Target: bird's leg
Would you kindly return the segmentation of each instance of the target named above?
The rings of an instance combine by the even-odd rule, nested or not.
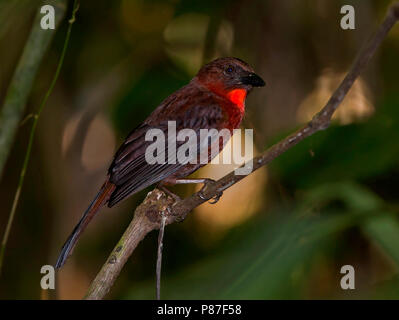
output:
[[[214,180],[205,178],[201,178],[197,179],[176,179],[174,180],[174,184],[206,184],[208,180],[209,181],[214,182]]]
[[[199,197],[203,200],[212,200],[208,203],[213,204],[217,203],[223,194],[223,192],[220,192],[210,199],[206,199],[206,198],[203,193],[206,187],[211,185],[215,183],[215,180],[207,178],[200,178],[186,179],[184,178],[180,179],[170,178],[162,181],[158,186],[163,190],[169,194],[176,199],[176,196],[179,200],[180,198],[169,190],[164,187],[166,185],[187,184],[202,184],[204,185],[201,189],[199,193]]]

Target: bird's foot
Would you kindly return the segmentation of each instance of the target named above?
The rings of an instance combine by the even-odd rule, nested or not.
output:
[[[223,192],[222,191],[218,191],[218,193],[211,198],[207,198],[204,193],[207,187],[208,188],[212,186],[216,183],[216,181],[212,179],[202,179],[204,180],[203,182],[204,186],[202,188],[199,192],[199,197],[203,200],[210,200],[209,203],[212,204],[216,204],[220,199],[223,194]]]

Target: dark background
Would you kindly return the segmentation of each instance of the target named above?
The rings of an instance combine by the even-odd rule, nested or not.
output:
[[[189,81],[204,63],[221,56],[236,56],[248,62],[265,80],[268,86],[256,90],[249,96],[243,128],[253,128],[257,153],[282,138],[306,121],[322,107],[347,71],[356,54],[382,20],[390,1],[364,0],[360,1],[260,0],[145,1],[141,0],[105,1],[82,1],[60,77],[40,119],[31,159],[8,245],[3,273],[0,278],[0,299],[81,298],[132,218],[133,209],[145,198],[145,190],[112,209],[105,208],[89,226],[68,263],[60,272],[56,284],[57,294],[43,292],[40,287],[41,265],[53,264],[65,239],[102,184],[114,152],[128,132],[137,125],[168,95]],[[339,109],[330,128],[311,137],[228,190],[218,204],[200,206],[182,223],[168,226],[165,233],[162,284],[162,297],[169,299],[260,299],[283,298],[317,299],[399,298],[399,224],[398,220],[399,142],[399,27],[395,26],[384,42],[364,74],[359,78]],[[29,32],[40,1],[26,0],[0,0],[0,106],[4,100],[7,88]],[[129,260],[107,298],[113,299],[153,299],[155,295],[155,271],[157,232],[152,232],[142,242]],[[26,149],[31,123],[27,122],[20,127],[0,184],[0,233],[4,232]],[[66,34],[67,24],[64,20],[43,60],[26,108],[26,115],[37,110],[54,74]],[[352,4],[356,11],[356,30],[340,29],[340,7],[346,4]],[[345,290],[340,288],[341,266],[351,264],[356,271],[356,290]],[[195,175],[217,178],[230,171],[233,167],[209,165]],[[174,190],[183,196],[194,192],[191,186]]]

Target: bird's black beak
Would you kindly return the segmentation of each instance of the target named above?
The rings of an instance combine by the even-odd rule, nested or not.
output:
[[[261,77],[254,73],[251,73],[241,78],[241,83],[245,85],[250,85],[254,87],[260,87],[265,86],[265,82],[264,81]]]

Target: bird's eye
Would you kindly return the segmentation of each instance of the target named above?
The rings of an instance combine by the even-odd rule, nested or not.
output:
[[[226,70],[227,73],[232,73],[233,71],[233,67],[229,66]]]

